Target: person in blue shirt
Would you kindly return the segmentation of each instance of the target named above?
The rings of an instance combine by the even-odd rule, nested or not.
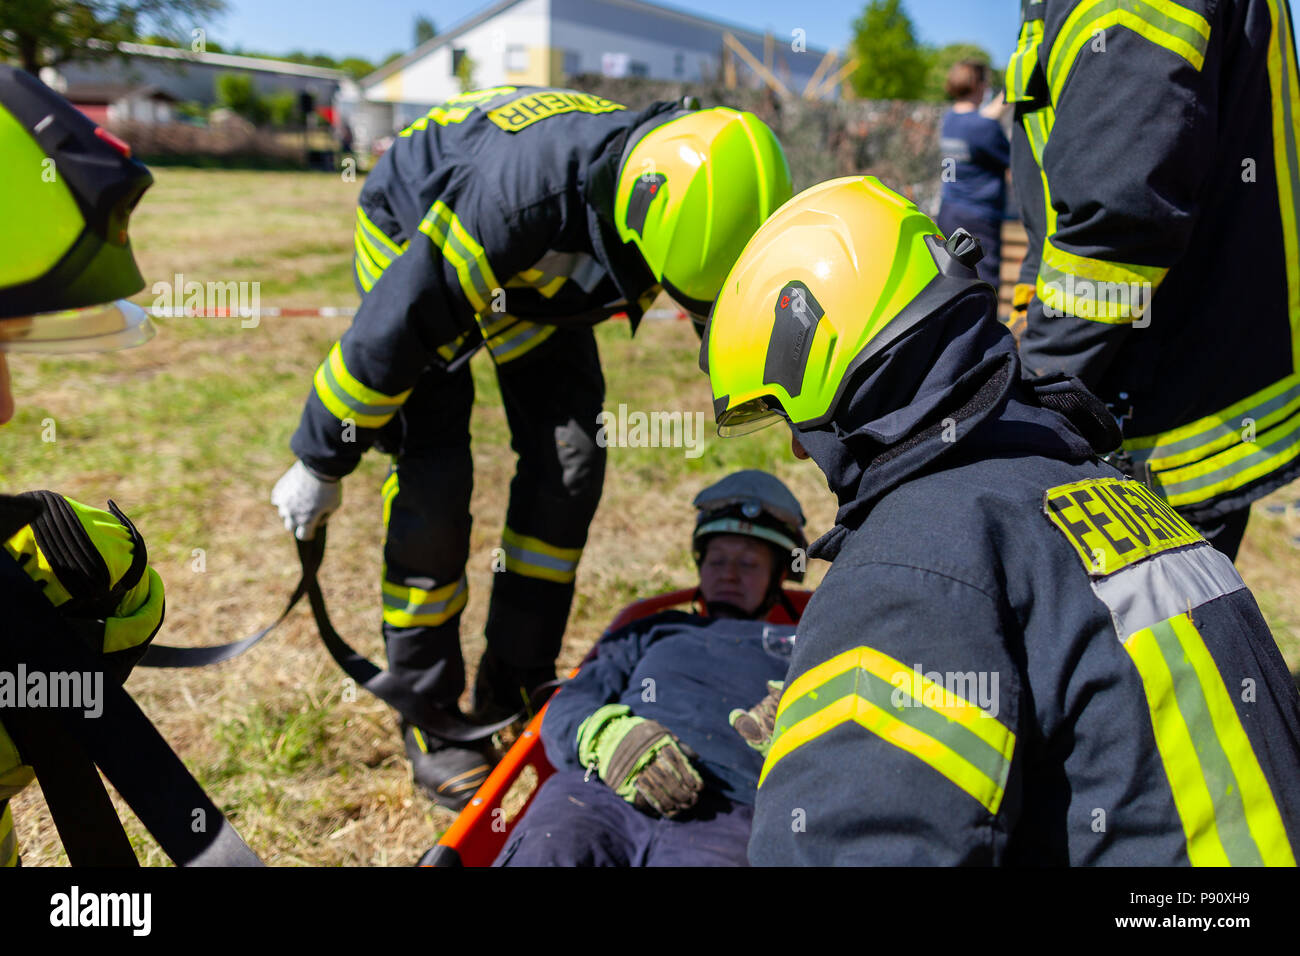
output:
[[[802,577],[800,558],[806,545],[800,503],[776,477],[748,469],[731,475],[697,495],[693,551],[700,575],[697,599],[701,612],[666,611],[635,622],[600,639],[595,657],[550,702],[540,735],[556,773],[547,779],[495,862],[499,866],[744,866],[762,757],[758,737],[745,723],[770,728],[793,642],[794,626],[764,623],[768,611],[784,598],[782,582]]]
[[[979,61],[967,60],[954,64],[948,75],[944,89],[954,105],[944,117],[941,129],[941,149],[943,160],[941,203],[937,223],[947,237],[958,228],[964,228],[978,238],[986,254],[976,268],[980,278],[998,288],[1001,259],[1001,229],[1006,201],[1006,172],[1010,162],[1009,141],[996,117],[1003,108],[1000,96],[982,112],[979,107],[988,89],[988,67]]]

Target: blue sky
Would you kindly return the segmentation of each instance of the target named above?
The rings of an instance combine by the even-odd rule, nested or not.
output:
[[[213,24],[202,24],[211,38],[227,46],[280,54],[296,49],[336,56],[357,55],[376,61],[395,51],[411,47],[414,19],[422,14],[433,19],[440,31],[449,29],[495,0],[285,0],[228,0],[227,13]],[[865,6],[865,0],[837,3],[820,2],[796,4],[786,0],[684,0],[671,4],[701,15],[787,36],[796,28],[804,28],[809,46],[844,49],[851,37],[851,23]],[[903,0],[923,42],[939,45],[961,41],[976,42],[988,49],[997,63],[1005,64],[1016,42],[1019,0]]]

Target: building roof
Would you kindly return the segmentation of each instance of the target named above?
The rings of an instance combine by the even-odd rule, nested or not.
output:
[[[469,30],[495,17],[521,2],[523,0],[500,0],[463,21],[448,31],[434,37],[361,79],[358,84],[364,89],[372,86],[460,36]],[[628,8],[656,15],[667,16],[687,22],[696,27],[727,30],[740,38],[762,43],[764,34],[749,28],[699,15],[680,8],[636,0],[599,0],[607,5]],[[809,46],[806,51],[812,55],[825,54],[823,50]]]
[[[222,53],[192,51],[187,49],[128,42],[123,42],[116,45],[120,53],[163,59],[182,60],[196,63],[264,72],[301,76],[337,81],[347,80],[351,77],[346,71],[264,58]]]

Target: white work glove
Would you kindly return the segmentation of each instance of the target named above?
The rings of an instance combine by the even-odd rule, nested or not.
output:
[[[292,531],[298,540],[312,540],[320,523],[341,506],[342,494],[341,482],[337,479],[317,474],[299,459],[277,482],[271,494],[271,503],[277,508],[287,530]]]

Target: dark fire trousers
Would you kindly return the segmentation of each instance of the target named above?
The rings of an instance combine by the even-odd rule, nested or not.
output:
[[[501,663],[518,671],[548,671],[558,655],[573,594],[576,569],[602,490],[606,452],[594,440],[605,389],[592,329],[561,329],[529,355],[496,369],[517,466],[510,488],[506,524],[500,546],[492,551],[493,586],[486,629],[487,650]],[[466,682],[458,623],[468,595],[465,571],[469,553],[473,475],[469,424],[475,391],[468,363],[451,373],[439,368],[426,369],[402,409],[386,427],[377,444],[395,459],[384,489],[384,635],[390,669],[438,705],[453,710]]]

